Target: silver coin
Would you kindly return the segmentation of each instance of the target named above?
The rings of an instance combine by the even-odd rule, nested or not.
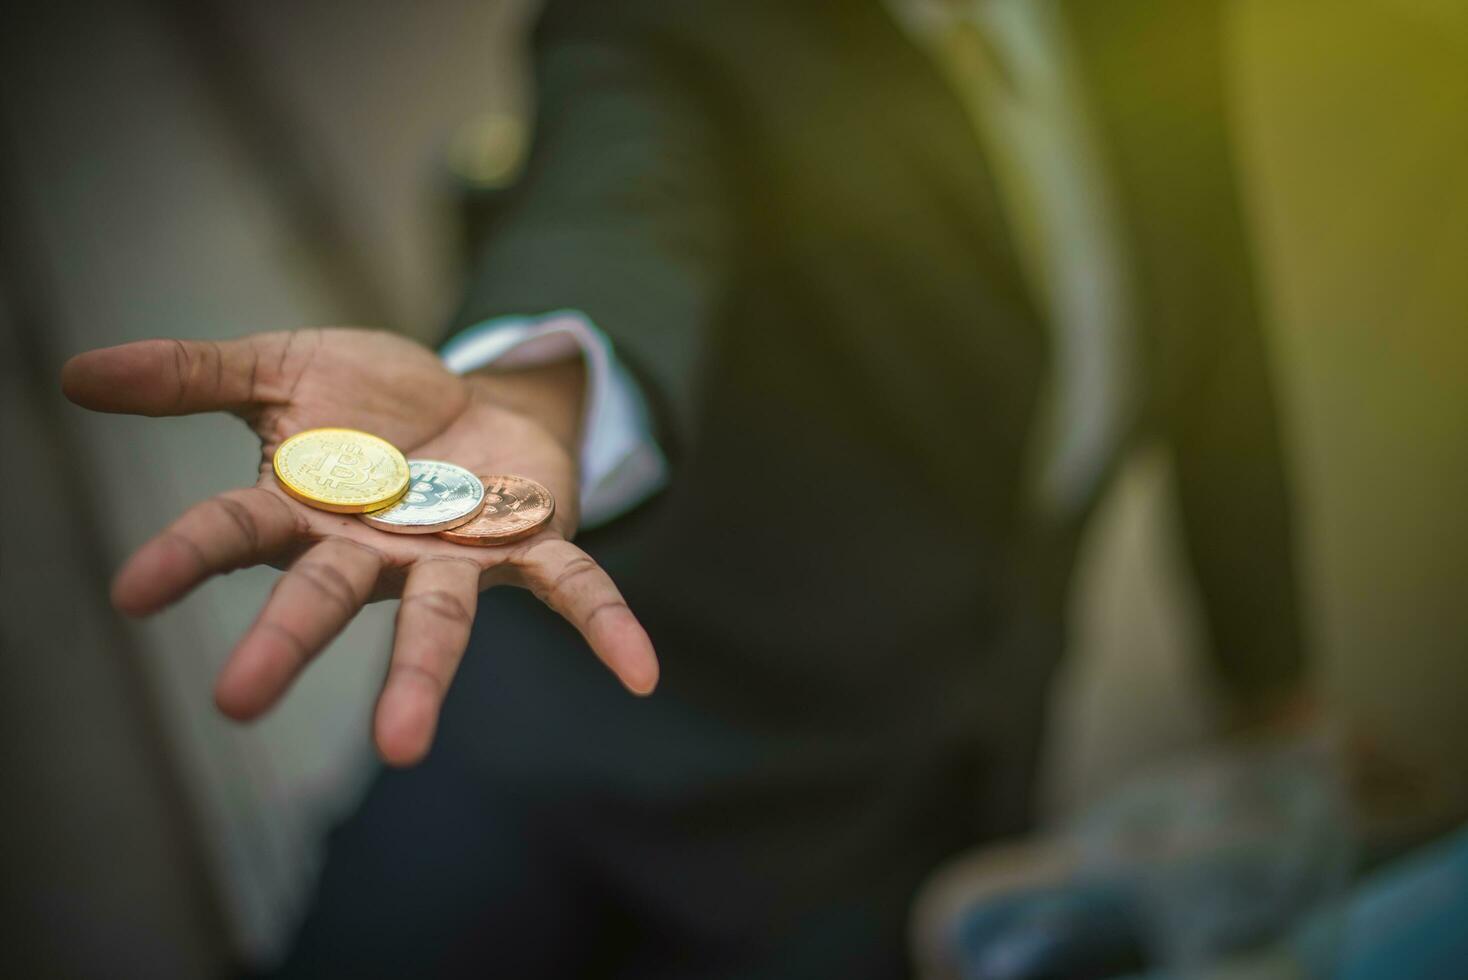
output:
[[[363,521],[381,530],[396,533],[431,533],[455,528],[477,516],[484,505],[485,497],[483,484],[476,475],[464,468],[447,462],[432,460],[408,460],[410,475],[407,491],[399,501],[387,508],[358,515]]]

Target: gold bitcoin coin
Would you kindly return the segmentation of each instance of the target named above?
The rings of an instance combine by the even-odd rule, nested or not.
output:
[[[303,431],[285,440],[275,452],[273,463],[274,472],[283,489],[294,498],[314,508],[339,513],[359,513],[389,506],[403,496],[409,483],[409,467],[402,453],[385,440],[361,431],[343,428],[321,428]]]

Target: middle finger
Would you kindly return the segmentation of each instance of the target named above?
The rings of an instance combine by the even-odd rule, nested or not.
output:
[[[417,761],[429,750],[442,702],[466,647],[475,613],[480,583],[480,565],[464,558],[431,558],[418,562],[409,572],[398,613],[393,658],[376,710],[375,731],[377,744],[384,759],[393,765],[406,765]]]

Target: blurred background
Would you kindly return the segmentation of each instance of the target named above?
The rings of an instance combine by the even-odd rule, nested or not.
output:
[[[12,6],[0,31],[0,336],[5,384],[0,422],[8,478],[0,482],[0,717],[3,721],[4,885],[12,937],[0,959],[5,974],[208,976],[271,960],[301,912],[328,824],[351,807],[374,763],[367,728],[393,609],[376,607],[353,624],[271,717],[249,728],[230,725],[211,706],[211,678],[274,578],[254,569],[212,583],[177,608],[147,623],[125,622],[109,609],[106,583],[123,556],[190,502],[254,478],[253,437],[227,418],[155,421],[86,415],[61,400],[55,379],[64,357],[86,348],[157,336],[226,337],[260,329],[346,323],[393,327],[432,343],[458,296],[458,193],[514,180],[529,101],[520,48],[535,5],[527,0],[208,2],[120,0],[106,5],[61,1]],[[1234,108],[1294,472],[1316,673],[1329,702],[1413,773],[1385,796],[1382,834],[1417,840],[1468,815],[1468,392],[1468,6],[1457,0],[1236,0],[1230,14]],[[1047,753],[1045,810],[1055,821],[1086,807],[1128,773],[1206,738],[1216,725],[1203,678],[1194,601],[1174,531],[1168,459],[1152,454],[1132,460],[1092,529],[1073,602],[1076,642],[1059,690]]]

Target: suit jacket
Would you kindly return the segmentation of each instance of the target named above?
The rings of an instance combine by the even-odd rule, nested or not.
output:
[[[549,5],[534,39],[538,105],[535,144],[524,177],[507,197],[479,203],[469,292],[458,325],[496,315],[578,307],[609,333],[654,400],[675,465],[670,489],[635,514],[585,538],[648,627],[665,665],[664,687],[632,727],[714,731],[708,752],[654,768],[670,792],[732,772],[800,772],[951,755],[958,767],[989,773],[993,825],[1021,823],[1047,679],[1064,645],[1063,602],[1083,514],[1057,527],[1032,518],[1021,473],[1047,361],[1046,330],[1023,283],[981,148],[956,95],[875,0],[567,0]],[[1289,684],[1300,668],[1288,515],[1275,418],[1226,128],[1220,4],[1195,0],[1071,0],[1068,11],[1132,258],[1147,385],[1135,438],[1163,438],[1172,446],[1185,525],[1221,676],[1245,694]]]

